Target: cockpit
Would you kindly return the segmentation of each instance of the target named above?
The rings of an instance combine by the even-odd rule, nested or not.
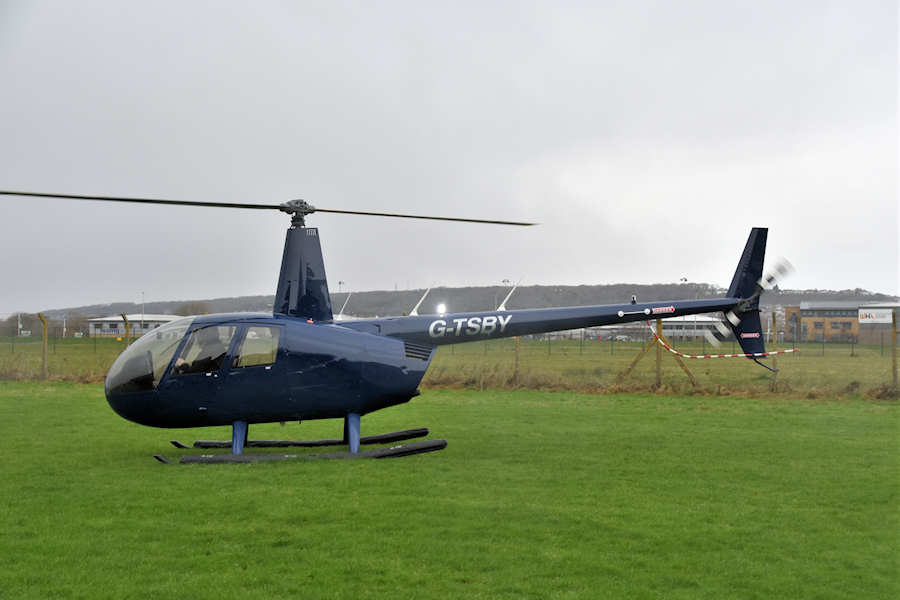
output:
[[[216,373],[222,369],[236,335],[240,336],[241,340],[228,367],[233,370],[243,370],[249,367],[266,367],[275,364],[281,329],[277,326],[251,323],[244,325],[213,323],[207,326],[196,327],[188,333],[194,323],[194,316],[174,321],[144,335],[124,351],[113,364],[106,379],[106,396],[128,393],[152,391],[158,388],[170,364],[169,376],[181,379],[183,375]]]
[[[157,387],[183,338],[195,317],[187,317],[169,323],[146,334],[137,340],[120,355],[111,367],[106,380],[106,395],[153,390]]]
[[[227,418],[222,411],[250,393],[256,398],[264,400],[269,392],[283,389],[274,383],[281,375],[284,361],[278,361],[282,325],[265,316],[243,316],[226,321],[205,317],[192,317],[177,320],[144,335],[124,351],[113,364],[106,378],[106,398],[112,408],[123,417],[139,423],[163,427],[200,425]]]

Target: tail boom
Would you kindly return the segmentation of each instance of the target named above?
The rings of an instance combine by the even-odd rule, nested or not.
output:
[[[466,313],[412,317],[401,317],[361,321],[369,326],[376,325],[383,335],[399,338],[412,343],[432,345],[446,345],[599,326],[621,324],[644,320],[730,310],[737,306],[739,298],[718,298],[705,300],[685,300],[649,303],[606,305],[576,307]],[[342,323],[342,326],[354,327],[354,323]]]

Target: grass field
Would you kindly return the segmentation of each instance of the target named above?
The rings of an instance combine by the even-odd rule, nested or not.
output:
[[[167,439],[228,438],[228,429],[162,430],[142,427],[120,419],[106,405],[100,385],[0,382],[0,431],[7,453],[0,472],[0,598],[296,598],[900,598],[898,522],[900,404],[847,398],[840,400],[648,395],[580,395],[569,392],[432,390],[412,402],[363,418],[363,435],[422,425],[450,441],[444,452],[384,461],[309,461],[255,465],[166,466],[151,459],[153,453],[177,454]],[[339,421],[251,427],[251,437],[332,437],[339,434]]]
[[[439,347],[422,387],[450,387],[476,389],[535,389],[592,392],[637,392],[655,389],[655,349],[646,355],[628,377],[617,384],[617,375],[626,369],[643,346],[641,342],[582,341],[577,339],[551,341],[521,340],[518,375],[515,369],[515,340],[502,340]],[[799,353],[779,356],[776,394],[797,397],[868,396],[897,397],[896,391],[884,390],[892,382],[891,349],[889,343],[883,347],[842,344],[801,344]],[[710,359],[685,361],[699,385],[694,389],[669,353],[662,352],[662,393],[772,395],[772,374],[746,359]],[[52,342],[47,356],[50,380],[82,382],[102,382],[109,366],[126,345],[114,339],[69,339]],[[41,349],[39,340],[24,341],[0,338],[0,380],[29,380],[39,378],[41,371]],[[714,351],[709,345],[693,342],[675,342],[676,348],[688,354],[702,354]],[[740,350],[727,343],[718,352],[729,353]],[[791,346],[779,343],[780,349]]]

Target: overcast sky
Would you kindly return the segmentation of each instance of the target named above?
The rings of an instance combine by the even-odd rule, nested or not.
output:
[[[391,2],[2,2],[0,15],[0,189],[217,201],[277,203],[298,197],[324,208],[538,221],[534,228],[444,224],[357,216],[314,215],[307,222],[320,228],[331,288],[363,290],[451,285],[497,285],[505,278],[526,284],[701,281],[727,286],[751,226],[769,226],[769,257],[787,256],[798,270],[782,287],[870,290],[898,294],[898,19],[896,2]],[[117,301],[164,300],[274,293],[288,217],[278,213],[0,197],[0,314]]]

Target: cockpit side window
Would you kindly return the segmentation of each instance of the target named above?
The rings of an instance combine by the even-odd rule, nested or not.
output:
[[[185,318],[172,322],[145,334],[123,352],[111,367],[106,381],[107,393],[122,393],[148,391],[157,387],[183,338],[194,318]]]
[[[235,326],[211,326],[195,330],[183,347],[175,363],[173,374],[178,375],[193,373],[205,373],[217,371],[221,368],[223,361],[235,332]]]
[[[249,326],[237,353],[233,360],[233,368],[240,368],[273,364],[276,360],[280,331],[280,327],[260,326]]]

